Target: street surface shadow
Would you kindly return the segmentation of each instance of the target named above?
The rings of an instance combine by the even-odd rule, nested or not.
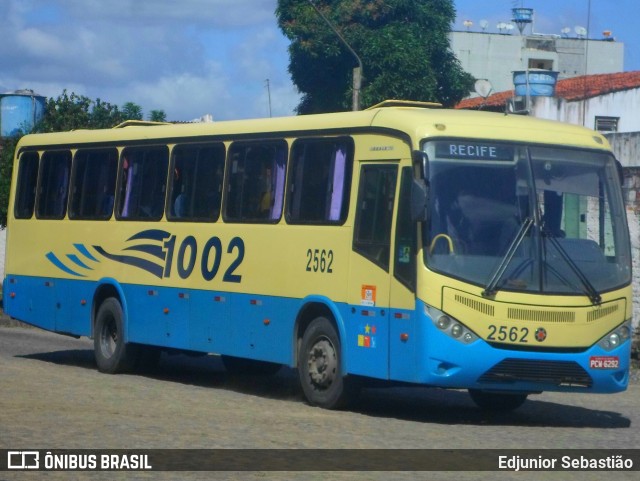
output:
[[[629,428],[632,422],[620,413],[540,400],[534,394],[517,410],[505,413],[498,413],[483,411],[475,406],[466,391],[407,386],[409,387],[364,388],[359,398],[349,410],[366,416],[390,418],[416,422],[458,425],[476,425],[575,428],[597,428],[612,429]],[[134,374],[153,379],[203,387],[226,389],[243,394],[281,400],[304,402],[304,397],[298,383],[296,370],[284,366],[275,376],[232,375],[226,372],[219,357],[210,355],[193,357],[185,355],[169,355],[164,352],[157,366]],[[78,349],[48,352],[17,356],[56,364],[97,370],[93,350]]]
[[[531,395],[521,407],[511,412],[492,412],[479,409],[472,401],[466,390],[448,390],[436,388],[416,387],[373,389],[363,391],[358,404],[358,412],[364,415],[430,423],[461,425],[476,425],[572,428],[595,428],[616,429],[632,427],[630,419],[617,412],[592,409],[574,405],[541,400],[535,395]],[[567,401],[571,399],[568,394]]]

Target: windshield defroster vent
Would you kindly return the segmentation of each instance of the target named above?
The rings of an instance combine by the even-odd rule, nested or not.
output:
[[[537,310],[533,309],[513,308],[508,308],[508,317],[510,320],[531,321],[539,322],[562,323],[571,323],[575,322],[575,312],[569,311]]]
[[[455,297],[455,301],[467,307],[482,313],[489,316],[494,316],[495,308],[491,305],[456,293]]]

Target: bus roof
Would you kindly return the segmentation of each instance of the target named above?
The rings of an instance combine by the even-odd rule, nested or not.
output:
[[[347,133],[351,130],[358,131],[369,129],[394,131],[398,134],[412,139],[414,149],[423,138],[464,138],[500,140],[531,143],[560,144],[578,147],[609,150],[609,145],[605,137],[592,130],[570,124],[516,115],[506,115],[500,113],[419,107],[414,104],[405,106],[394,104],[390,107],[376,107],[362,111],[244,120],[223,121],[210,123],[159,124],[154,125],[129,123],[112,129],[90,130],[28,135],[21,139],[20,147],[48,145],[77,145],[87,143],[112,143],[143,140],[164,139],[177,141],[181,138],[204,136],[227,138],[264,133],[270,136],[279,133],[286,137],[301,135],[321,135],[325,133]]]

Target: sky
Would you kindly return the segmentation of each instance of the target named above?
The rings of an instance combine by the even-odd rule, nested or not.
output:
[[[0,34],[0,93],[29,88],[46,97],[57,97],[65,90],[120,106],[129,101],[141,106],[146,117],[151,110],[164,110],[168,120],[187,121],[209,114],[216,120],[223,120],[292,115],[300,97],[288,74],[288,42],[277,26],[275,11],[278,0],[0,0]],[[480,31],[481,20],[487,20],[487,32],[497,32],[496,24],[511,20],[511,8],[523,6],[535,9],[535,33],[558,34],[568,26],[573,34],[575,25],[589,28],[589,38],[601,38],[604,30],[611,31],[616,40],[625,43],[625,71],[640,70],[640,0],[455,0],[457,17],[451,29],[465,30],[464,20],[472,21],[471,31]]]

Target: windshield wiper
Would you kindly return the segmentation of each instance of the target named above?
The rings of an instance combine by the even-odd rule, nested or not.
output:
[[[599,305],[602,300],[601,296],[586,276],[570,257],[566,251],[561,245],[557,238],[549,231],[543,229],[543,237],[548,238],[550,241],[560,254],[560,255],[578,278],[583,286],[586,294],[594,305]]]
[[[534,222],[531,217],[527,217],[516,234],[509,247],[504,257],[494,271],[488,284],[482,292],[482,296],[489,297],[494,296],[498,289],[498,284],[520,245]]]

